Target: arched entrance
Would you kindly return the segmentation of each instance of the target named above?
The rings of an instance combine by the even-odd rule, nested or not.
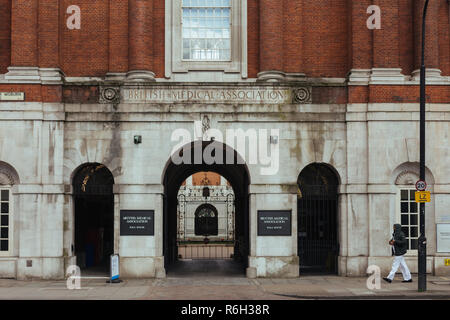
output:
[[[300,174],[298,180],[298,252],[300,263],[300,274],[309,273],[322,273],[337,274],[337,262],[339,246],[338,241],[338,189],[339,181],[337,176],[333,170],[328,166],[324,164],[313,163],[304,168]]]
[[[178,261],[179,254],[177,240],[177,197],[180,187],[185,180],[192,175],[199,172],[213,172],[218,174],[225,178],[231,185],[235,197],[234,236],[234,245],[233,260],[240,265],[239,269],[244,273],[248,263],[249,249],[249,205],[248,188],[250,181],[247,167],[244,162],[237,153],[224,144],[217,142],[208,142],[196,141],[180,149],[178,154],[188,153],[188,157],[184,154],[184,159],[189,159],[180,164],[175,164],[171,159],[167,165],[163,176],[164,186],[164,212],[163,223],[164,227],[163,246],[165,268],[170,274],[170,267]],[[223,158],[211,164],[205,163],[204,159],[194,159],[194,154],[198,151],[202,152],[212,143],[223,151]],[[230,164],[230,154],[233,159],[232,164]],[[228,161],[225,159],[228,154]]]
[[[207,237],[213,235],[213,236],[218,235],[218,214],[217,210],[213,205],[205,203],[205,204],[200,205],[197,209],[195,213],[195,235],[203,236]]]
[[[76,172],[73,179],[73,191],[75,215],[75,246],[74,250],[77,258],[77,264],[82,270],[86,269],[92,272],[107,272],[109,269],[109,256],[114,252],[114,202],[113,189],[114,179],[112,174],[104,165],[97,163],[90,163],[82,166]]]

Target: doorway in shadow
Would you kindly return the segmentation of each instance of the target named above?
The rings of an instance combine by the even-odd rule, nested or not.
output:
[[[75,252],[77,263],[81,270],[83,275],[105,275],[109,273],[110,256],[114,250],[114,201],[113,188],[114,180],[112,174],[104,165],[97,163],[89,163],[80,167],[74,176],[73,181],[73,191],[75,215]]]

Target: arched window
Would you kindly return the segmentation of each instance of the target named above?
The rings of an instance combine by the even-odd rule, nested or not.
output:
[[[208,236],[214,235],[218,235],[218,214],[217,209],[213,206],[209,204],[203,204],[196,209],[195,216],[195,235]]]
[[[13,185],[18,184],[19,182],[18,176],[15,170],[9,165],[5,163],[0,161],[0,256],[10,255],[12,251],[12,240],[13,218],[13,198],[11,190]]]

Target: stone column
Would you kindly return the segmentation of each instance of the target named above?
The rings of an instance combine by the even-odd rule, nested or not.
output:
[[[371,83],[378,83],[401,82],[405,79],[401,72],[399,61],[399,0],[378,0],[374,3],[381,8],[381,29],[377,29],[373,30],[373,65],[371,77]]]
[[[441,77],[441,71],[439,67],[439,1],[429,1],[426,22],[425,64],[426,68],[426,76],[427,80],[439,80]],[[415,69],[412,74],[414,80],[420,81],[421,52],[422,42],[422,17],[425,0],[414,0],[414,25],[415,47],[415,64],[414,62]]]
[[[129,0],[129,61],[129,65],[127,79],[133,81],[155,81],[155,74],[151,71],[153,66],[152,60],[153,58],[153,21],[152,16],[153,0]]]
[[[38,63],[38,0],[12,0],[11,25],[11,65],[8,69],[9,72],[5,75],[6,80],[11,80],[32,82],[36,82],[40,80],[39,74]]]
[[[267,81],[283,81],[285,77],[283,70],[283,1],[263,0],[259,0],[260,12],[260,71],[258,74],[258,80]]]

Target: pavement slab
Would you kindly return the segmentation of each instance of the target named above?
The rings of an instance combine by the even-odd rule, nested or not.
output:
[[[33,280],[26,281],[7,279],[0,279],[0,300],[107,300],[111,299],[116,300],[266,300],[319,299],[439,299],[450,300],[450,281],[443,277],[428,276],[427,291],[421,294],[417,290],[417,276],[413,275],[413,283],[403,283],[399,279],[390,284],[381,280],[380,288],[371,290],[366,287],[367,278],[361,277],[315,276],[305,276],[293,279],[269,279],[265,278],[251,279],[246,278],[239,274],[220,277],[216,275],[200,277],[183,274],[171,276],[160,279],[124,279],[121,283],[111,284],[102,279],[82,279],[80,289],[68,290],[66,280],[57,281]]]

